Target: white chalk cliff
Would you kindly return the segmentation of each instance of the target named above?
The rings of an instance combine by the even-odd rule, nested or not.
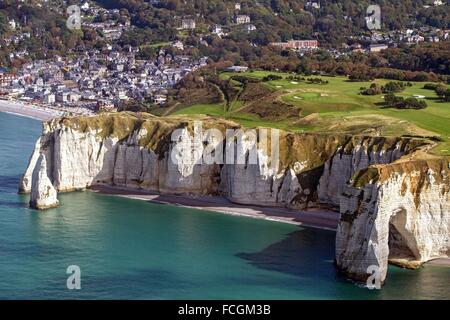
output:
[[[44,154],[41,154],[36,161],[35,167],[32,173],[32,183],[30,201],[30,207],[40,210],[44,210],[58,206],[59,202],[57,199],[57,192],[47,175],[47,164],[46,159]]]
[[[363,171],[345,188],[341,198],[341,220],[338,227],[336,241],[336,262],[339,269],[353,279],[364,281],[368,278],[368,268],[375,265],[378,269],[381,283],[386,280],[388,261],[409,268],[416,268],[424,262],[437,258],[446,258],[450,256],[450,173],[448,161],[428,160],[430,161],[400,161],[392,165],[372,167]]]
[[[449,255],[449,202],[448,178],[448,159],[438,160],[443,170],[435,170],[426,177],[427,184],[412,196],[406,191],[413,187],[403,182],[417,174],[408,161],[399,177],[395,172],[376,181],[367,180],[363,186],[347,183],[356,176],[360,182],[364,173],[374,166],[394,168],[396,162],[403,161],[402,157],[413,153],[428,142],[421,139],[309,134],[280,133],[279,164],[273,167],[266,147],[248,144],[245,139],[235,147],[236,154],[243,152],[246,156],[244,163],[238,164],[209,163],[202,158],[204,148],[211,148],[227,157],[225,144],[211,136],[206,139],[209,143],[192,139],[193,129],[192,120],[180,117],[159,118],[143,114],[120,113],[86,117],[56,119],[46,123],[19,188],[21,192],[33,192],[34,186],[33,170],[38,165],[41,153],[48,159],[47,170],[50,181],[58,192],[80,190],[96,185],[104,185],[134,188],[163,193],[184,194],[221,195],[236,203],[304,209],[315,206],[325,206],[340,209],[342,216],[338,231],[336,261],[339,269],[350,277],[359,280],[366,278],[366,265],[373,262],[384,268],[390,258],[422,261]],[[239,125],[228,121],[204,117],[204,129],[214,128],[222,132],[229,128],[238,129]],[[393,238],[392,247],[402,253],[395,257],[389,254],[389,237]],[[256,147],[257,163],[249,163],[249,153]],[[180,129],[176,141],[172,141],[172,131]],[[411,249],[413,254],[404,256],[404,247]],[[397,226],[397,232],[389,232],[389,226]],[[399,225],[403,223],[406,218],[406,232]]]

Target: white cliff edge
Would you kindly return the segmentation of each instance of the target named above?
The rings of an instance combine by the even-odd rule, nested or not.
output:
[[[348,185],[342,194],[340,207],[341,217],[338,227],[336,239],[336,263],[339,270],[352,279],[364,282],[376,269],[382,282],[386,281],[388,262],[407,268],[414,269],[420,267],[423,263],[436,258],[448,258],[450,254],[450,213],[449,166],[448,162],[437,163],[422,161],[418,161],[412,170],[406,172],[400,169],[402,164],[396,164],[397,168],[388,174],[387,178],[377,182],[369,181],[358,187]]]

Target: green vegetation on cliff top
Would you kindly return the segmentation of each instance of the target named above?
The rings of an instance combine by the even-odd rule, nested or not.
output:
[[[195,121],[200,119],[203,130],[212,128],[221,130],[224,137],[226,129],[235,129],[242,128],[239,124],[220,118],[206,116],[202,115],[158,117],[145,113],[119,112],[121,113],[103,113],[96,116],[84,116],[64,118],[51,120],[46,132],[61,129],[70,128],[81,132],[93,134],[102,139],[109,137],[122,141],[135,142],[128,140],[131,138],[143,147],[153,151],[162,158],[169,147],[173,131],[178,128],[187,128],[192,135]],[[398,148],[407,155],[428,143],[422,139],[411,138],[356,136],[341,134],[336,135],[317,133],[293,133],[281,130],[279,134],[279,169],[283,170],[289,167],[293,168],[296,162],[303,163],[302,171],[309,170],[320,167],[337,152],[350,153],[359,145],[364,145],[369,152],[376,152],[392,150]],[[271,135],[269,134],[267,143],[260,141],[259,146],[269,154],[271,146]]]
[[[300,180],[308,184],[313,177],[324,168],[324,164],[336,154],[345,153],[352,153],[358,145],[363,145],[369,152],[388,152],[395,149],[400,149],[406,156],[390,164],[374,165],[359,171],[350,179],[350,183],[357,188],[361,188],[368,184],[372,184],[386,180],[394,174],[417,172],[417,174],[410,174],[408,187],[413,194],[417,206],[420,202],[420,190],[431,182],[430,174],[434,176],[434,180],[441,183],[445,179],[444,185],[449,188],[448,180],[450,176],[450,157],[438,157],[426,153],[426,147],[430,141],[418,138],[404,137],[389,137],[318,133],[296,133],[280,131],[279,162],[278,171],[282,172],[289,168],[293,169]],[[172,132],[178,128],[187,128],[192,134],[195,120],[202,120],[202,125],[205,130],[211,128],[218,129],[223,133],[230,128],[243,128],[238,124],[219,117],[212,117],[201,115],[157,117],[147,113],[119,112],[121,113],[103,113],[96,116],[85,116],[55,119],[48,121],[46,132],[59,129],[66,130],[70,128],[79,131],[93,134],[102,139],[110,137],[131,143],[135,141],[143,147],[155,152],[160,159],[167,156],[172,138]],[[259,143],[259,147],[265,150],[268,155],[271,143],[269,134],[267,144]],[[298,163],[303,164],[301,169],[295,168]],[[402,190],[407,188],[402,185]]]
[[[195,104],[168,110],[167,114],[187,115],[204,114],[223,117],[249,127],[265,126],[278,128],[294,132],[313,132],[359,134],[382,136],[403,136],[436,137],[441,141],[431,152],[440,155],[450,155],[450,103],[440,101],[434,91],[423,89],[424,82],[413,82],[402,92],[396,95],[403,97],[423,96],[428,106],[421,110],[403,110],[383,108],[383,95],[367,96],[359,94],[361,87],[369,87],[373,83],[383,85],[391,80],[378,79],[371,82],[350,82],[347,77],[303,76],[305,78],[319,78],[329,84],[310,84],[306,81],[300,81],[288,79],[291,74],[260,71],[254,71],[245,73],[221,73],[220,78],[234,86],[237,91],[237,98],[230,102],[225,101],[211,104]],[[256,98],[252,101],[243,101],[239,99],[250,91],[254,92],[257,87],[270,89],[270,94]],[[248,89],[250,85],[233,80],[237,77],[245,77],[262,81]],[[282,76],[281,80],[265,81],[261,80],[271,74]]]

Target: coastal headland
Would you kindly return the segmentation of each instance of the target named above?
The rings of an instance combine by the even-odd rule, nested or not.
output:
[[[450,171],[449,158],[426,153],[435,142],[426,138],[358,135],[337,135],[310,133],[295,133],[279,130],[277,135],[271,136],[271,143],[278,136],[280,144],[268,146],[263,140],[252,141],[252,131],[224,118],[171,116],[159,117],[143,113],[122,112],[118,113],[106,113],[91,117],[66,117],[44,122],[43,133],[38,141],[19,188],[22,193],[33,192],[33,172],[41,155],[46,156],[48,180],[58,193],[89,189],[150,201],[162,202],[208,210],[325,228],[336,231],[336,264],[339,271],[355,281],[365,282],[368,277],[368,267],[378,266],[381,284],[385,280],[389,261],[406,268],[417,268],[429,261],[449,257],[448,237],[450,228]],[[236,159],[242,154],[241,162],[225,163],[211,162],[211,155],[223,154],[225,159]],[[229,130],[243,133],[233,138],[231,148],[223,138]],[[340,213],[327,213],[319,208],[333,208]],[[203,123],[202,135],[197,134],[199,120]],[[272,155],[275,149],[279,157],[274,166]]]

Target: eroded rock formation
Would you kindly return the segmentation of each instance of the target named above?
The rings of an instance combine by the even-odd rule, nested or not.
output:
[[[336,241],[336,260],[338,268],[351,278],[361,281],[367,281],[369,266],[378,266],[382,283],[386,279],[388,260],[396,264],[409,268],[415,268],[425,262],[435,258],[448,257],[450,253],[450,172],[448,160],[410,160],[383,166],[375,166],[361,171],[345,189],[341,197],[341,220],[338,227]]]
[[[339,207],[342,214],[338,232],[336,261],[339,269],[357,281],[366,279],[366,265],[376,264],[385,269],[388,257],[394,259],[394,250],[398,251],[395,262],[421,261],[440,256],[448,256],[449,208],[448,171],[433,169],[427,173],[421,171],[421,164],[401,158],[414,153],[428,143],[424,139],[316,134],[296,134],[280,131],[279,160],[277,167],[272,166],[267,147],[260,142],[255,146],[243,139],[233,152],[246,154],[245,162],[236,164],[206,163],[202,158],[204,148],[212,147],[216,152],[228,153],[224,143],[208,135],[203,141],[191,140],[195,129],[192,120],[179,117],[159,118],[144,114],[120,113],[86,117],[56,119],[46,123],[20,187],[21,192],[31,192],[34,178],[30,174],[36,166],[40,154],[51,160],[47,165],[50,180],[58,192],[81,190],[94,185],[106,185],[133,188],[163,193],[186,194],[221,195],[236,203],[304,209],[315,206]],[[224,133],[226,129],[240,129],[239,125],[228,121],[202,117],[204,130],[212,128]],[[249,163],[249,154],[255,147],[257,152],[257,163]],[[418,172],[422,187],[417,191],[415,185],[404,181],[415,181]],[[438,159],[441,168],[448,168],[448,159]],[[180,134],[172,142],[172,134],[177,128]],[[403,254],[408,247],[413,254]],[[422,223],[426,223],[428,232],[424,231]],[[352,179],[358,182],[346,184]],[[389,242],[393,250],[389,253]],[[407,225],[401,228],[405,219]],[[398,166],[400,160],[404,165]]]
[[[36,163],[32,173],[32,182],[30,202],[30,207],[39,210],[43,210],[59,206],[59,202],[57,199],[57,192],[47,175],[47,164],[46,159],[44,154],[41,154],[36,161]]]

